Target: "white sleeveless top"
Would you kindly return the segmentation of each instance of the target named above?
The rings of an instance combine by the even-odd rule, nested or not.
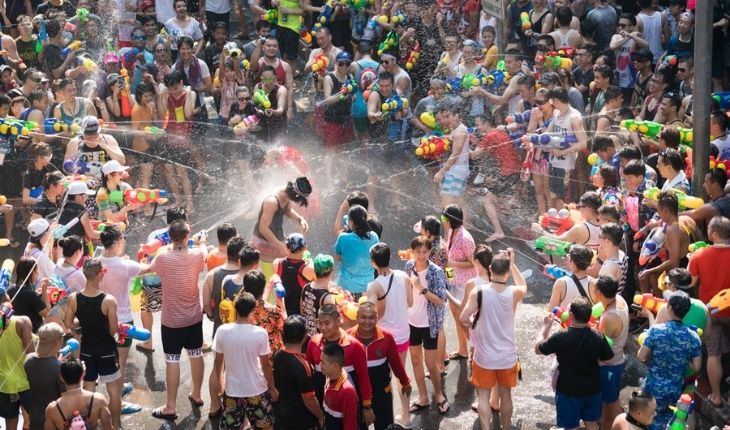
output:
[[[648,42],[649,48],[654,55],[653,62],[657,63],[663,52],[661,40],[662,33],[661,22],[661,12],[656,12],[650,16],[640,12],[637,16],[640,17],[643,23],[643,29],[642,38]]]
[[[625,362],[624,347],[628,338],[629,320],[629,312],[628,314],[629,305],[619,296],[616,297],[617,302],[612,305],[611,308],[605,311],[604,315],[609,314],[613,314],[618,315],[622,322],[622,329],[619,335],[614,341],[612,349],[615,355],[610,360],[598,362],[600,365],[609,366],[619,365]],[[617,308],[618,301],[623,301],[626,306],[622,309]]]
[[[572,128],[571,120],[574,116],[582,120],[580,112],[570,106],[567,113],[563,116],[558,109],[555,109],[553,116],[553,122],[554,126],[553,131],[564,136],[575,135],[575,134]],[[560,168],[564,170],[574,170],[577,157],[577,153],[572,153],[565,156],[555,157],[550,155],[550,164],[557,168]],[[572,144],[576,145],[577,143]]]
[[[584,224],[588,230],[589,236],[585,244],[584,245],[589,248],[597,250],[600,245],[600,241],[601,227],[588,221],[587,220]]]
[[[565,296],[558,306],[562,308],[568,308],[574,299],[581,296],[580,292],[572,277],[573,276],[565,276],[561,278],[565,283],[566,287],[566,292]],[[579,280],[584,289],[586,294],[590,294],[589,289],[589,283],[591,280],[591,276],[587,276]],[[592,298],[589,297],[589,299],[592,303]]]
[[[568,29],[568,31],[564,33],[559,29],[558,34],[560,42],[560,47],[559,45],[558,49],[563,48],[570,47],[569,42],[569,37],[571,33],[571,29]]]
[[[492,283],[476,286],[482,291],[482,301],[480,315],[476,325],[472,339],[475,346],[474,361],[480,368],[493,370],[509,369],[515,366],[518,356],[518,351],[515,340],[514,309],[513,286],[508,286],[501,293],[492,288]]]
[[[391,270],[391,275],[384,276],[380,275],[375,280],[382,288],[386,294],[384,299],[386,308],[383,316],[378,323],[382,327],[391,333],[398,345],[402,344],[409,340],[410,332],[408,318],[408,309],[406,288],[403,280],[406,273],[398,270]],[[393,276],[393,281],[389,291],[388,289],[391,276]]]
[[[403,69],[399,69],[401,70],[394,76],[394,91],[397,84],[402,77],[408,79],[408,85],[405,92],[404,96],[410,101],[413,87],[411,78],[407,71]]]

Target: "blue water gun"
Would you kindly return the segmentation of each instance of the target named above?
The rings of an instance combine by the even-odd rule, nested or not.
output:
[[[547,264],[549,265],[545,265],[543,273],[550,278],[554,280],[567,276],[571,276],[573,274],[569,270],[552,264]]]
[[[319,14],[313,27],[313,31],[316,32],[320,29],[327,23],[331,20],[332,15],[334,11],[334,6],[332,0],[327,0],[322,7],[322,11]]]
[[[91,172],[91,168],[85,161],[79,160],[66,160],[63,164],[63,168],[67,173],[74,174],[79,174],[83,175]]]
[[[5,259],[0,270],[0,299],[2,299],[5,295],[6,290],[9,288],[13,270],[15,264],[12,259]]]
[[[44,18],[40,23],[40,28],[35,47],[35,52],[38,54],[42,53],[43,49],[43,44],[48,38],[46,27],[46,22]]]
[[[543,133],[541,134],[528,134],[522,137],[534,145],[539,147],[539,149],[566,149],[578,141],[575,135],[564,135],[557,133]]]

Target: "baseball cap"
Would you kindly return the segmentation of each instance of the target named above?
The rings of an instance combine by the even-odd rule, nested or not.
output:
[[[4,65],[0,65],[0,74],[4,72],[4,71],[11,70],[12,72],[12,68],[10,66],[3,64]]]
[[[103,64],[115,63],[119,63],[120,62],[119,58],[115,53],[111,52],[107,52],[103,57]]]
[[[82,119],[81,123],[81,127],[80,127],[84,134],[90,135],[91,134],[97,134],[99,131],[99,121],[95,116],[88,115]]]
[[[560,80],[559,76],[555,73],[551,72],[546,72],[541,75],[539,82],[542,85],[546,85],[557,84],[561,81]]]
[[[101,169],[103,174],[107,175],[114,172],[124,172],[129,169],[129,166],[124,166],[116,160],[110,160],[103,165]]]
[[[41,236],[49,230],[49,224],[47,220],[42,218],[37,219],[33,220],[28,225],[27,229],[29,233],[32,238],[37,238]]]
[[[97,192],[89,189],[85,181],[74,181],[70,183],[67,191],[68,195],[75,195],[84,194],[93,195]]]
[[[151,7],[155,5],[155,1],[153,0],[143,0],[139,2],[139,6],[138,6],[140,11],[144,11],[146,8]]]
[[[342,51],[336,55],[336,60],[337,62],[344,61],[353,62],[352,57],[348,52],[344,51]]]
[[[36,348],[36,353],[40,356],[47,356],[53,354],[54,352],[56,342],[62,339],[64,335],[64,329],[57,323],[51,322],[41,326],[38,330],[37,334],[38,338],[38,344]]]
[[[334,267],[334,260],[332,256],[324,254],[317,254],[313,260],[313,264],[316,276],[323,276],[328,274],[332,272]]]
[[[302,234],[298,233],[292,233],[287,237],[286,241],[286,245],[288,249],[292,252],[297,252],[304,249],[307,245],[306,240]]]
[[[632,56],[633,58],[638,59],[653,60],[654,57],[652,51],[647,48],[641,48],[633,53]]]

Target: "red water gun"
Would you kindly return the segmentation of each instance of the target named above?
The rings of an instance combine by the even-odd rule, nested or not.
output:
[[[540,220],[540,225],[547,231],[555,235],[559,235],[567,231],[574,226],[574,222],[571,217],[569,210],[564,208],[558,211],[554,208],[550,208],[545,214],[543,214]]]
[[[319,74],[323,76],[327,73],[327,69],[329,64],[329,58],[321,52],[314,57],[314,61],[311,67],[313,72]]]
[[[440,158],[441,155],[450,150],[450,143],[449,139],[443,136],[430,135],[422,138],[418,147],[416,148],[415,153],[417,156],[432,160]]]

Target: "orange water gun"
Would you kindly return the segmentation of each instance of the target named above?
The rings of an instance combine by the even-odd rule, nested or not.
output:
[[[730,289],[724,289],[717,293],[707,304],[707,308],[711,315],[714,315],[730,307]]]
[[[650,293],[646,293],[642,294],[638,294],[634,296],[634,303],[652,311],[655,315],[667,302],[667,300],[660,298],[656,297]]]
[[[322,76],[326,74],[329,63],[329,58],[321,52],[314,57],[314,61],[311,67],[314,73],[318,73]]]
[[[121,104],[121,110],[122,116],[127,117],[131,116],[131,104],[129,98],[129,76],[128,72],[126,68],[122,68],[120,72],[120,76],[124,78],[124,85],[121,90],[120,94]]]

